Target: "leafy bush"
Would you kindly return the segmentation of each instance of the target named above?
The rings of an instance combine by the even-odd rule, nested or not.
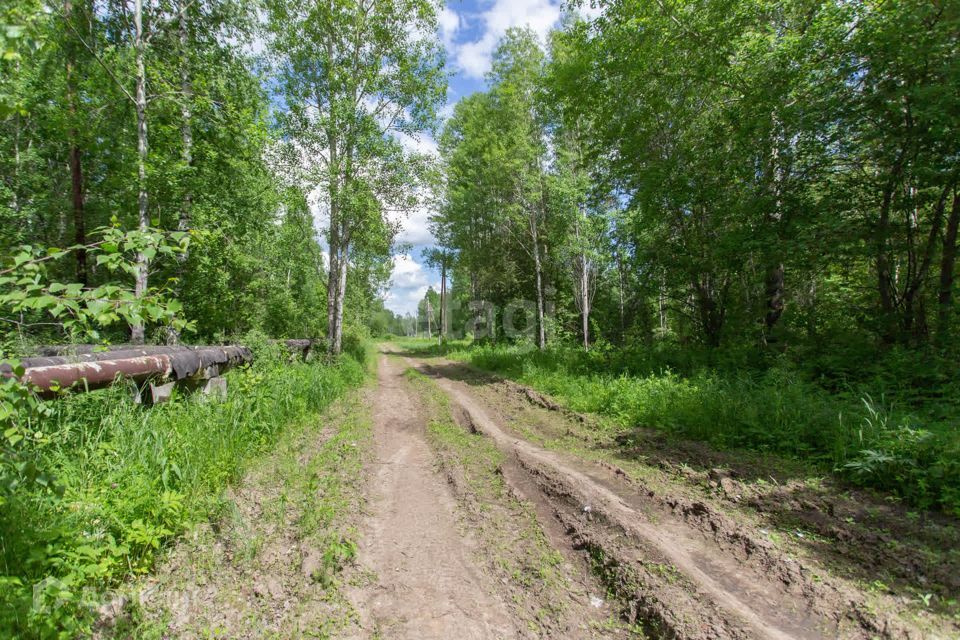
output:
[[[948,511],[960,516],[960,435],[953,430],[938,432],[910,426],[909,421],[892,423],[890,411],[868,397],[864,399],[865,413],[858,435],[863,446],[840,470],[853,482],[897,493],[920,507],[941,506]]]
[[[171,403],[148,408],[133,404],[129,389],[119,385],[97,392],[73,395],[45,405],[50,413],[43,420],[44,445],[37,449],[37,464],[55,478],[59,492],[27,490],[9,491],[0,518],[0,637],[75,637],[89,631],[94,607],[103,603],[104,594],[128,577],[149,571],[160,551],[189,525],[216,512],[222,486],[240,477],[246,460],[269,447],[289,424],[316,414],[364,376],[364,367],[349,356],[334,364],[286,364],[285,359],[260,359],[255,367],[229,372],[230,395],[223,404],[196,397],[175,397]]]

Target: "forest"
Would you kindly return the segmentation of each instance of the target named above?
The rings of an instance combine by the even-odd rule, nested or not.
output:
[[[405,531],[377,508],[377,495],[432,514],[441,499],[418,503],[418,490],[437,478],[376,475],[370,467],[394,450],[430,451],[410,464],[446,472],[454,501],[481,544],[504,550],[485,571],[510,588],[476,637],[947,637],[960,632],[960,302],[956,298],[960,228],[960,4],[948,0],[575,0],[558,6],[550,29],[536,29],[520,20],[497,34],[480,90],[453,97],[451,81],[463,73],[444,28],[469,7],[435,0],[8,0],[0,7],[0,637],[434,637],[378,600],[356,592],[365,566],[388,573],[404,558],[380,557],[369,532]],[[655,503],[679,528],[722,512],[751,531],[732,533],[711,521],[719,549],[701,553],[740,557],[729,540],[759,536],[770,567],[800,557],[806,601],[787,589],[773,609],[815,611],[805,624],[756,609],[748,586],[730,586],[720,563],[702,568],[697,533],[668,548],[614,506],[598,518],[659,555],[634,567],[615,536],[605,538],[590,510],[601,513],[605,492],[573,483],[585,493],[566,521],[555,494],[541,486],[537,512],[519,504],[517,474],[545,483],[544,468],[569,480],[577,467],[559,465],[553,454],[619,469],[613,482],[664,483],[682,499]],[[220,403],[176,391],[171,402],[145,407],[133,381],[84,394],[80,387],[35,387],[21,361],[51,347],[249,346],[254,361],[226,375],[231,391]],[[174,597],[166,580],[252,583],[232,620],[222,602],[193,601],[184,609],[117,594],[150,588]],[[425,266],[429,282],[418,291],[413,313],[395,306],[396,255],[409,254]],[[291,572],[269,577],[261,548],[302,548]],[[180,565],[221,567],[204,578],[175,573],[188,539],[212,555]],[[431,245],[413,248],[402,239],[405,225],[427,210]],[[559,607],[570,593],[558,584],[602,592],[605,605]],[[401,600],[396,610],[470,607],[443,590],[427,604]],[[554,539],[542,519],[547,504],[577,540]],[[371,630],[368,612],[413,625]],[[286,350],[284,339],[315,342],[310,358]],[[278,526],[265,530],[260,505],[276,502]],[[701,588],[678,595],[672,571]],[[295,620],[270,600],[303,603]],[[853,548],[885,548],[875,566]],[[678,505],[693,494],[700,505],[677,516]],[[852,608],[825,611],[840,592]],[[256,510],[240,489],[254,482]],[[438,587],[423,575],[413,593]],[[693,603],[700,596],[719,604],[700,611]],[[434,546],[467,544],[448,534]]]
[[[955,290],[957,231],[960,223],[957,8],[938,2],[827,3],[802,1],[729,3],[612,2],[592,23],[570,18],[542,45],[530,30],[510,30],[495,51],[486,91],[459,100],[439,139],[445,179],[443,204],[433,219],[438,246],[433,255],[451,277],[449,303],[430,290],[431,308],[454,307],[447,325],[458,334],[483,332],[482,342],[527,341],[543,352],[478,352],[475,362],[538,380],[552,393],[572,393],[580,406],[715,442],[823,460],[859,481],[895,489],[927,506],[938,504],[956,512],[958,482],[956,412],[957,339]],[[585,381],[631,388],[638,398],[579,388]],[[527,323],[504,319],[514,300],[526,300]]]

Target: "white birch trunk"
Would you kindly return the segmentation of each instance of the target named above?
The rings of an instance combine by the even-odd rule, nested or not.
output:
[[[146,168],[148,157],[147,107],[146,92],[145,55],[145,45],[143,29],[143,0],[134,0],[134,10],[136,81],[135,108],[137,119],[138,181],[138,229],[145,232],[149,227],[149,216]],[[148,278],[149,260],[143,252],[138,252],[136,258],[135,297],[139,299],[146,295],[148,287]],[[145,336],[143,320],[133,322],[131,329],[131,342],[135,344],[143,344]]]

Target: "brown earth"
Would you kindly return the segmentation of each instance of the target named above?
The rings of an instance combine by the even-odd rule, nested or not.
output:
[[[960,623],[951,608],[931,606],[956,596],[955,527],[947,520],[907,518],[865,496],[798,479],[788,468],[768,460],[731,457],[696,444],[668,442],[651,432],[613,433],[597,418],[572,413],[536,391],[440,358],[422,359],[386,346],[380,358],[376,384],[327,416],[328,423],[294,438],[227,496],[230,507],[221,521],[186,538],[149,586],[146,609],[155,637],[302,637],[427,639],[514,638],[960,638]],[[916,599],[924,586],[937,596]],[[171,595],[189,593],[182,602]]]
[[[377,576],[374,584],[352,590],[349,595],[360,615],[363,637],[408,639],[435,638],[492,639],[517,637],[509,612],[492,580],[478,569],[474,557],[480,552],[476,540],[458,526],[455,501],[448,486],[435,471],[433,455],[425,439],[425,410],[402,375],[404,370],[395,361],[381,358],[378,373],[378,387],[373,397],[374,441],[373,472],[370,477],[369,513],[361,532],[358,562]]]

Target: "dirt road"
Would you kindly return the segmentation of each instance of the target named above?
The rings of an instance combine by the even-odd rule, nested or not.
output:
[[[886,554],[880,541],[864,538],[860,496],[815,494],[763,472],[771,481],[746,482],[750,464],[696,448],[674,449],[653,438],[639,447],[609,439],[602,423],[570,412],[532,390],[440,358],[423,358],[386,345],[379,357],[377,381],[319,429],[303,433],[234,492],[234,523],[179,549],[161,575],[161,591],[201,584],[200,597],[166,608],[164,627],[176,637],[303,637],[412,639],[585,638],[947,638],[960,636],[960,623],[947,607],[936,609],[932,596],[912,597],[920,588],[952,591],[957,558],[948,550],[956,529],[930,522],[899,533],[912,544]],[[866,505],[863,522],[888,532],[898,513]],[[706,459],[708,471],[693,471],[692,466]],[[875,545],[868,561],[860,555],[868,544]],[[931,561],[932,548],[948,549]]]
[[[790,487],[801,499],[777,489],[747,502],[750,487],[725,475],[724,469],[711,469],[705,484],[694,474],[637,463],[627,473],[591,433],[590,417],[575,415],[529,389],[439,358],[425,359],[399,353],[405,364],[430,377],[449,401],[450,411],[460,426],[491,440],[505,454],[501,470],[507,482],[538,507],[539,521],[554,547],[580,553],[580,568],[602,584],[634,631],[653,637],[710,638],[795,638],[958,637],[960,626],[948,600],[939,612],[914,598],[918,588],[956,594],[956,531],[951,522],[928,521],[924,527],[904,527],[905,514],[867,497],[810,492]],[[879,548],[865,561],[863,547],[893,547],[889,535],[892,528],[919,550],[902,545],[892,558]],[[767,502],[777,496],[794,511],[788,519]]]
[[[425,438],[426,414],[419,399],[403,376],[404,369],[398,361],[381,357],[378,370],[378,387],[373,396],[374,461],[370,484],[369,516],[362,532],[358,561],[378,576],[371,587],[355,589],[351,595],[365,631],[372,636],[402,639],[451,638],[474,639],[516,638],[510,614],[498,594],[497,586],[478,567],[475,560],[480,551],[476,540],[457,521],[456,502],[449,488],[435,470],[435,459]]]

